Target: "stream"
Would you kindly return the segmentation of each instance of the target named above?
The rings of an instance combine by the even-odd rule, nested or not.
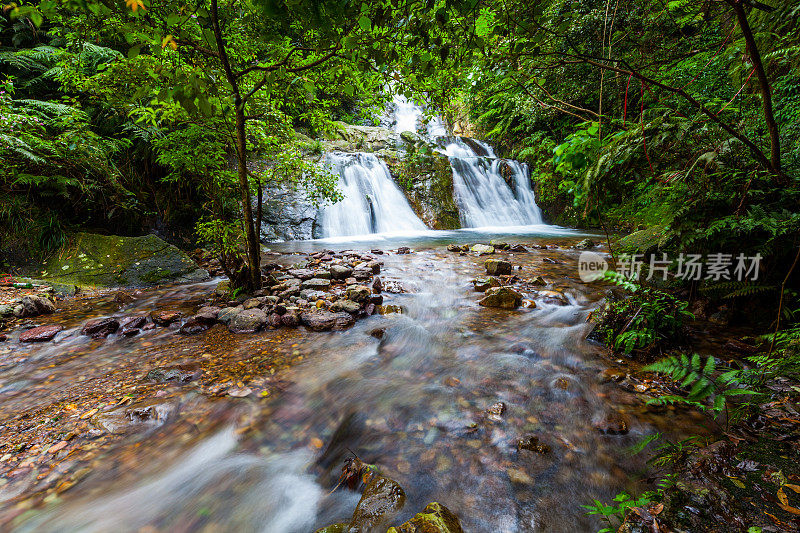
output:
[[[95,435],[112,434],[117,437],[92,460],[62,462],[57,475],[83,470],[80,481],[34,507],[4,515],[15,531],[229,531],[306,532],[350,517],[360,495],[342,488],[333,492],[343,461],[353,453],[400,483],[409,499],[394,524],[405,521],[434,500],[453,510],[467,532],[595,531],[603,525],[581,507],[595,499],[608,502],[620,490],[644,490],[628,481],[646,468],[644,457],[631,455],[626,449],[658,430],[674,438],[697,430],[698,419],[671,409],[649,410],[642,398],[601,377],[609,366],[618,365],[601,346],[584,339],[591,328],[586,318],[609,290],[604,284],[582,284],[577,275],[577,251],[570,246],[586,236],[550,225],[519,231],[507,228],[500,237],[510,243],[550,245],[527,253],[506,254],[520,277],[543,276],[564,301],[538,297],[536,307],[511,311],[479,307],[470,279],[483,275],[483,257],[446,252],[446,243],[483,242],[499,237],[492,231],[419,232],[416,236],[370,236],[356,241],[345,238],[277,244],[278,260],[291,264],[299,251],[413,247],[413,254],[382,253],[382,281],[399,283],[407,292],[387,295],[387,304],[402,306],[402,314],[368,317],[344,332],[267,331],[250,335],[233,335],[220,325],[188,338],[165,329],[130,338],[112,336],[99,341],[73,334],[89,318],[114,312],[135,313],[166,306],[196,309],[215,288],[209,283],[145,291],[123,304],[109,296],[84,301],[54,315],[67,329],[52,342],[0,355],[0,415],[5,418],[52,403],[69,401],[80,387],[103,389],[111,399],[116,386],[109,371],[127,369],[131,383],[139,383],[161,357],[194,369],[199,361],[219,361],[202,367],[204,375],[220,372],[219,380],[266,390],[241,397],[221,396],[203,381],[169,382],[141,390],[150,395],[127,404],[145,406],[150,414],[136,424],[119,422],[119,408],[111,406],[88,419]],[[0,507],[18,505],[19,495],[41,483],[36,465],[23,482],[0,485]],[[551,449],[548,454],[517,450],[517,440],[532,434]],[[497,401],[506,405],[499,417],[486,413]],[[604,431],[624,419],[625,433]]]

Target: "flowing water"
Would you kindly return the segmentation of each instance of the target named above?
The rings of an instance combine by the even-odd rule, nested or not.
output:
[[[580,507],[595,498],[608,501],[643,467],[642,459],[628,454],[625,449],[658,429],[674,436],[693,421],[677,417],[676,411],[648,412],[640,399],[598,376],[610,364],[601,348],[586,340],[588,316],[607,288],[577,281],[577,252],[568,247],[582,236],[563,232],[561,237],[506,237],[510,242],[549,243],[553,248],[510,256],[524,278],[540,274],[549,280],[548,289],[563,293],[565,301],[557,304],[532,294],[538,307],[511,311],[481,308],[469,280],[482,273],[483,258],[446,253],[441,244],[459,240],[458,235],[430,241],[417,240],[415,254],[379,256],[385,262],[381,278],[403,284],[407,293],[386,295],[387,303],[402,306],[403,314],[368,317],[348,331],[312,334],[300,331],[234,335],[220,326],[187,338],[163,330],[128,339],[112,337],[98,341],[70,335],[87,317],[107,314],[120,307],[108,299],[73,309],[58,319],[70,326],[50,345],[27,347],[15,361],[0,366],[0,408],[4,416],[50,402],[68,401],[77,383],[94,382],[113,395],[114,384],[102,381],[112,366],[131,365],[141,377],[154,365],[147,354],[180,355],[183,362],[226,357],[226,366],[240,368],[233,381],[274,384],[273,393],[242,398],[219,397],[197,383],[169,384],[137,402],[161,402],[163,415],[150,422],[122,427],[103,421],[98,429],[120,437],[87,466],[74,459],[63,470],[90,469],[88,476],[54,500],[14,519],[18,531],[234,531],[305,532],[350,517],[359,495],[342,489],[332,492],[341,464],[351,451],[401,483],[409,499],[396,524],[408,518],[431,501],[439,501],[459,515],[466,532],[595,531],[600,524]],[[213,283],[147,292],[121,308],[126,313],[172,304],[196,307],[213,289]],[[627,417],[630,434],[609,436],[595,429],[610,415]],[[517,452],[516,439],[532,434],[551,447],[550,453]],[[275,373],[260,358],[267,352],[291,354],[296,363]],[[501,400],[507,411],[496,420],[486,416],[486,409]],[[284,250],[321,248],[319,242],[287,243]],[[0,491],[0,501],[15,502],[13,486]],[[337,246],[374,248],[374,241]],[[369,334],[378,327],[386,330],[381,341]],[[114,406],[106,417],[92,421],[113,420]]]
[[[536,203],[526,166],[516,161],[497,158],[492,148],[485,143],[470,138],[469,143],[457,138],[447,140],[444,150],[450,159],[453,175],[455,198],[459,209],[462,227],[495,227],[543,224],[541,211]],[[504,169],[510,176],[509,183],[504,179],[502,173]]]
[[[325,156],[325,160],[339,177],[339,189],[343,196],[342,200],[334,204],[321,208],[317,221],[320,237],[325,238],[380,233],[399,233],[425,230],[426,226],[414,213],[402,192],[392,178],[386,165],[373,154],[367,153],[350,153],[333,152]]]

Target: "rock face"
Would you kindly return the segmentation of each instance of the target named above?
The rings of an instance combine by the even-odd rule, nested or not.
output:
[[[263,206],[263,216],[260,231],[261,241],[270,242],[292,240],[305,240],[313,238],[317,214],[317,208],[302,190],[296,190],[284,185],[275,185],[264,189],[262,196]],[[258,161],[253,165],[258,167]]]
[[[404,158],[395,160],[389,159],[385,160],[393,177],[403,191],[415,213],[428,226],[434,229],[457,229],[461,227],[459,212],[454,196],[452,169],[448,158],[437,152],[415,136],[402,139],[405,141],[406,154]]]
[[[506,287],[494,287],[486,290],[485,297],[478,302],[481,306],[488,307],[495,307],[507,309],[517,309],[522,303],[522,295],[513,289]]]
[[[488,274],[493,275],[510,275],[512,272],[512,264],[508,261],[496,259],[489,259],[485,261],[484,265]]]
[[[42,277],[46,280],[102,287],[125,286],[150,286],[172,282],[181,283],[204,280],[208,278],[208,273],[202,269],[184,253],[177,248],[153,235],[138,237],[107,236],[88,233],[77,233],[61,254],[57,254],[44,265]]]

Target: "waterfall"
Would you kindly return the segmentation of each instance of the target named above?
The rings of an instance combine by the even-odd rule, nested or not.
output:
[[[537,205],[528,174],[527,166],[516,161],[499,159],[489,145],[475,139],[445,139],[444,151],[449,158],[453,172],[454,189],[463,227],[512,226],[543,224],[541,211]],[[510,175],[510,185],[503,177],[501,171],[504,165]]]
[[[423,222],[416,216],[402,192],[394,182],[386,165],[373,154],[367,153],[352,153],[332,152],[325,155],[325,161],[339,177],[338,187],[344,198],[335,204],[322,207],[317,218],[317,235],[323,238],[349,236],[377,233],[393,233],[418,231],[427,229]]]

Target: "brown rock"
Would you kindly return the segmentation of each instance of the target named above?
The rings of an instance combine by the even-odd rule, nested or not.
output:
[[[150,316],[153,322],[154,323],[159,326],[165,327],[171,324],[179,319],[183,315],[179,312],[175,311],[163,310],[152,312]]]
[[[63,330],[63,327],[59,325],[47,325],[33,328],[25,331],[20,334],[19,341],[22,342],[41,342],[48,341],[54,338],[56,334]]]
[[[119,321],[113,318],[96,318],[88,321],[82,328],[81,333],[83,335],[91,336],[93,338],[103,338],[114,333],[119,329],[120,325]]]

